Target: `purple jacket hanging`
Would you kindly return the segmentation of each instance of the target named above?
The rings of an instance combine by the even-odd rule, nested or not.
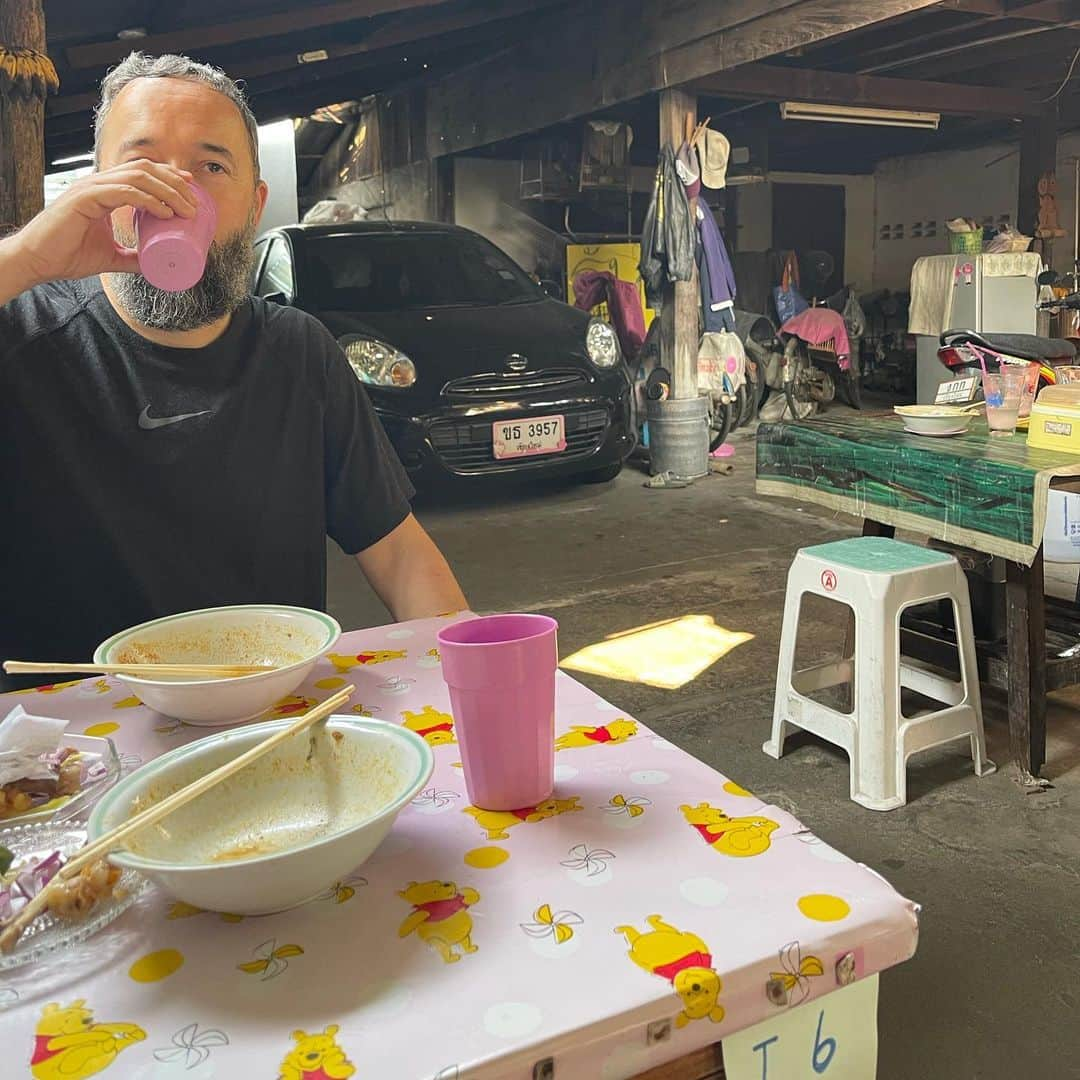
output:
[[[706,206],[698,206],[698,224],[701,240],[699,265],[702,285],[705,326],[706,331],[734,329],[733,311],[736,288],[734,274],[722,235],[711,210]]]

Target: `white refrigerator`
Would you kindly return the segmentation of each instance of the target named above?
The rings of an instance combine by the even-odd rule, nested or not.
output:
[[[996,254],[935,256],[918,263],[935,263],[940,259],[955,264],[947,276],[952,282],[944,285],[952,294],[928,306],[942,313],[943,324],[937,334],[922,333],[925,327],[915,327],[917,352],[917,400],[919,404],[933,403],[939,384],[952,377],[937,358],[938,334],[945,329],[968,329],[986,333],[1037,333],[1037,277],[1041,267],[1041,258],[1036,252],[1014,254]],[[928,280],[928,276],[912,273],[912,305],[914,309],[919,279]],[[932,279],[941,282],[943,275],[937,273]]]

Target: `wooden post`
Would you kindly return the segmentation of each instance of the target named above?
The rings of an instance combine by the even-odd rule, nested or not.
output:
[[[1039,185],[1042,178],[1056,175],[1057,116],[1051,105],[1035,116],[1024,118],[1021,125],[1021,142],[1018,190],[1017,229],[1024,235],[1037,236],[1039,231],[1041,205]]]
[[[1023,782],[1033,784],[1045,760],[1046,728],[1046,635],[1043,552],[1041,546],[1030,568],[1008,560],[1006,564],[1006,604],[1008,647],[1008,703],[1011,752]]]
[[[455,160],[453,155],[444,155],[433,160],[431,172],[431,220],[453,224],[455,218],[454,198]]]
[[[675,399],[689,399],[698,397],[697,378],[697,358],[699,343],[700,286],[695,264],[692,281],[669,283],[665,288],[662,300],[660,348],[661,362],[672,375],[671,397]],[[688,135],[688,123],[691,130],[696,123],[696,96],[681,89],[667,89],[660,93],[660,146],[670,145],[676,152]]]
[[[22,226],[44,207],[44,101],[47,91],[57,89],[56,71],[45,55],[46,44],[45,23],[41,0],[1,0],[0,5],[0,49],[3,53],[0,76],[0,235]]]

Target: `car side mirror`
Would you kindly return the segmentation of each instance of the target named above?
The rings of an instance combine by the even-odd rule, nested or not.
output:
[[[1041,272],[1037,277],[1037,284],[1040,286],[1051,286],[1055,284],[1060,280],[1057,272],[1051,269],[1048,269]]]
[[[539,282],[541,289],[550,297],[557,299],[563,299],[563,291],[560,283],[551,279],[541,279]]]
[[[282,292],[275,292],[264,296],[264,300],[283,306],[291,306],[292,301],[287,295]]]

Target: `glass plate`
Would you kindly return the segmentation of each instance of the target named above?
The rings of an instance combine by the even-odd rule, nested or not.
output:
[[[125,870],[115,888],[121,891],[120,897],[114,896],[97,904],[84,919],[63,920],[44,913],[28,927],[11,953],[0,953],[0,971],[9,970],[35,961],[56,950],[68,947],[84,940],[111,923],[133,904],[148,882],[133,870]],[[8,848],[15,857],[13,867],[30,858],[41,860],[58,849],[65,857],[71,857],[86,844],[87,830],[75,824],[52,825],[46,821],[0,828],[0,845]]]
[[[73,814],[80,812],[79,807],[88,807],[117,781],[121,771],[121,762],[112,739],[82,735],[66,734],[61,737],[60,746],[78,751],[84,771],[101,762],[105,767],[105,772],[94,780],[85,782],[75,794],[58,798],[24,813],[0,818],[0,829],[14,825],[48,821],[62,809],[69,808]]]

